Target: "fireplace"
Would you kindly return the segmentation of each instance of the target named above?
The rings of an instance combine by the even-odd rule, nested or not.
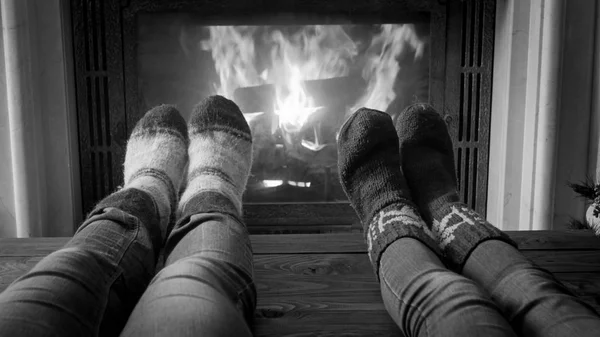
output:
[[[198,101],[212,94],[219,94],[234,100],[244,113],[252,131],[254,147],[254,162],[244,198],[246,203],[342,202],[346,200],[337,175],[336,133],[348,115],[362,106],[389,112],[393,116],[412,101],[428,101],[429,87],[428,58],[429,23],[426,18],[413,17],[410,24],[359,24],[297,25],[281,25],[282,19],[276,20],[276,25],[232,26],[208,26],[203,15],[184,13],[144,13],[138,15],[137,55],[138,105],[144,110],[165,102],[176,102],[186,119]]]
[[[246,221],[253,232],[267,231],[271,226],[292,228],[296,231],[350,230],[357,221],[339,184],[335,141],[340,124],[357,108],[364,106],[388,112],[394,118],[401,109],[414,102],[429,102],[444,116],[455,144],[455,153],[461,198],[484,215],[486,210],[495,1],[405,1],[360,0],[356,1],[266,0],[258,2],[247,0],[212,1],[174,0],[72,0],[77,103],[83,208],[87,212],[98,200],[121,184],[121,168],[127,137],[138,119],[151,107],[161,103],[175,104],[187,119],[195,103],[212,94],[221,94],[235,101],[244,113],[253,133],[255,159],[244,200]]]

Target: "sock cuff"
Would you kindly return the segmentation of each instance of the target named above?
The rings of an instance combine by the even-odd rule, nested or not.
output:
[[[186,205],[199,194],[209,192],[219,193],[222,197],[227,198],[234,207],[237,214],[241,215],[243,210],[242,195],[243,191],[240,191],[238,187],[222,179],[218,176],[204,175],[199,175],[192,180],[188,180],[188,184],[186,189],[181,196],[178,208],[181,209],[188,206]]]
[[[373,267],[376,276],[379,282],[379,265],[381,257],[386,248],[394,242],[404,237],[409,237],[418,240],[427,246],[441,258],[442,255],[436,243],[434,234],[422,219],[415,207],[409,203],[402,204],[398,203],[387,206],[377,212],[369,223],[365,232],[369,258]]]
[[[503,241],[515,247],[518,247],[517,243],[501,230],[491,224],[464,203],[457,202],[447,204],[442,206],[436,210],[436,216],[433,222],[433,230],[438,239],[438,243],[441,250],[449,267],[457,272],[461,272],[467,259],[472,251],[482,242],[493,239]]]
[[[231,216],[243,224],[239,210],[233,201],[227,196],[217,191],[203,190],[195,194],[180,207],[177,212],[177,219],[184,219],[192,215],[200,213],[219,213]]]
[[[78,230],[79,231],[86,226],[92,221],[99,220],[96,218],[92,218],[105,212],[106,208],[115,208],[138,219],[143,226],[147,229],[152,242],[155,252],[158,252],[162,246],[162,235],[160,225],[160,216],[158,207],[154,199],[148,192],[135,188],[126,188],[115,192],[100,201],[88,215],[86,220]],[[118,222],[118,219],[109,219]],[[129,224],[123,223],[125,226]]]

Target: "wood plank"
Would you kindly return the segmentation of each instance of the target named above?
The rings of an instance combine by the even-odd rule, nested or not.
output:
[[[367,257],[363,254],[285,254],[281,255],[261,255],[255,257],[255,269],[258,292],[258,302],[255,323],[256,336],[399,336],[399,330],[386,312],[382,302],[378,284],[373,274]],[[559,273],[556,276],[584,300],[600,312],[600,273]],[[34,266],[43,257],[0,257],[0,291],[11,282]]]
[[[255,235],[251,236],[254,254],[283,254],[292,252],[295,253],[366,253],[366,245],[364,237],[361,233],[340,233],[338,234],[296,234],[274,235]]]
[[[340,233],[338,234],[300,234],[270,235],[251,235],[254,254],[277,254],[290,252],[299,253],[366,253],[366,246],[363,233]],[[571,231],[506,231],[509,236],[518,243],[520,250],[568,250],[577,249],[600,250],[600,239],[594,236],[593,232],[586,230],[575,230]]]
[[[332,311],[314,311],[298,313],[291,312],[282,317],[265,318],[265,317],[256,316],[254,324],[255,336],[259,337],[295,337],[304,336],[308,337],[319,336],[327,337],[340,336],[375,336],[398,337],[403,335],[397,326],[385,311],[360,312]]]
[[[365,253],[358,254],[287,254],[255,255],[255,266],[257,274],[263,277],[281,278],[287,282],[294,282],[288,278],[292,275],[298,281],[298,277],[304,275],[314,275],[314,277],[334,276],[339,277],[347,276],[355,279],[359,282],[363,282],[359,275],[367,279],[375,280],[372,274],[372,269]],[[523,251],[524,255],[530,258],[540,266],[554,273],[600,273],[600,255],[595,251]],[[40,256],[20,257],[10,257],[2,256],[0,260],[0,286],[8,284],[17,277],[31,268],[44,257]],[[283,288],[290,289],[289,284],[285,283]],[[351,283],[350,279],[341,281]],[[275,283],[269,283],[271,287]]]
[[[276,273],[281,271],[298,275],[307,275],[311,274],[322,275],[335,274],[333,275],[356,274],[369,275],[373,273],[367,254],[301,254],[259,255],[255,257],[255,264],[261,268],[269,269],[269,272]],[[595,251],[523,251],[524,255],[541,267],[546,269],[553,273],[567,272],[574,273],[600,273],[600,255]]]
[[[270,235],[251,235],[252,244],[255,254],[310,253],[366,253],[366,247],[362,233],[340,233],[338,234],[292,234]],[[506,231],[518,243],[521,250],[572,250],[577,249],[600,250],[600,239],[594,236],[592,232],[587,230],[575,230],[571,231]],[[70,238],[0,238],[0,256],[45,256],[63,246]]]
[[[322,293],[318,296],[308,293],[303,296],[291,296],[287,293],[282,294],[278,297],[260,296],[255,320],[257,336],[312,336],[312,332],[317,336],[338,336],[342,335],[351,336],[400,336],[398,329],[385,310],[380,310],[374,306],[365,308],[364,304],[365,298],[359,293],[357,297],[354,289],[348,289],[346,294],[339,293],[337,298],[342,304],[337,304],[325,301]],[[600,274],[557,273],[556,276],[587,303],[600,313]],[[345,310],[340,310],[347,307],[349,299],[355,299],[355,303]],[[345,283],[339,283],[338,287],[344,287]],[[315,326],[319,327],[319,331],[314,331]],[[376,303],[381,303],[379,297]],[[371,287],[375,283],[367,285]]]
[[[327,307],[333,305],[343,307],[349,303],[339,299],[346,297],[351,298],[355,296],[361,299],[361,303],[373,303],[379,295],[379,288],[366,255],[362,254],[287,254],[285,255],[263,255],[255,257],[255,268],[257,287],[261,298],[298,298],[297,301],[303,301],[303,298],[309,297],[314,301],[319,298],[323,303],[312,303],[316,307]],[[600,266],[596,265],[587,265],[575,256],[561,254],[555,258],[542,261],[548,264],[538,263],[543,267],[554,273],[559,278],[568,276],[563,275],[583,275],[588,278],[574,276],[567,280],[578,294],[594,297],[596,294],[600,294]],[[18,277],[29,270],[43,258],[39,257],[0,257],[0,292]],[[569,266],[569,261],[578,260],[579,267]],[[377,306],[368,308],[364,307],[359,310],[378,310]],[[578,269],[589,269],[581,271],[577,272]]]
[[[539,250],[525,250],[521,252],[538,265],[554,273],[559,272],[569,272],[580,273],[585,272],[600,273],[600,252],[593,250],[554,251],[550,250],[541,251]]]
[[[554,275],[572,291],[593,307],[600,313],[600,273],[554,273]]]
[[[45,256],[61,248],[71,238],[65,237],[46,237],[44,238],[0,238],[0,256]]]
[[[591,230],[546,230],[544,231],[505,231],[509,236],[518,243],[520,250],[564,250],[579,249],[600,250],[600,238],[596,237]]]

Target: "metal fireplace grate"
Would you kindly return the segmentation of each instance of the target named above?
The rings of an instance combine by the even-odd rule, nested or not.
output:
[[[487,179],[489,140],[491,92],[491,80],[493,39],[488,38],[494,35],[493,1],[462,1],[460,7],[462,20],[461,35],[461,47],[460,62],[461,68],[458,100],[458,119],[456,124],[452,129],[456,146],[455,155],[460,195],[463,201],[481,213],[485,213],[487,194]]]

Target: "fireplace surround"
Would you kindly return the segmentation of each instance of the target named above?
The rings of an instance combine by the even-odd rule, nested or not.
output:
[[[322,1],[265,0],[259,2],[247,0],[232,0],[219,2],[183,0],[170,1],[150,0],[71,0],[76,93],[81,175],[82,208],[85,213],[101,198],[121,184],[121,167],[128,135],[136,122],[150,106],[140,83],[142,58],[140,54],[140,21],[147,16],[187,15],[204,25],[273,25],[290,24],[301,25],[324,24],[396,24],[424,22],[428,32],[427,95],[415,99],[428,101],[444,116],[455,145],[455,154],[461,199],[481,213],[486,213],[490,132],[492,71],[493,63],[495,4],[494,0],[476,1],[362,0],[349,2],[340,0]],[[245,219],[253,232],[260,232],[272,226],[293,228],[300,231],[349,229],[358,222],[348,202],[337,198],[279,202],[276,197],[264,199],[245,197]],[[177,101],[163,101],[173,104]]]
[[[585,205],[564,182],[597,175],[597,88],[598,32],[589,29],[596,26],[600,7],[593,2],[564,2],[562,6],[549,0],[531,1],[496,0],[493,84],[490,129],[489,163],[487,170],[487,219],[500,228],[510,230],[565,228],[570,218],[580,218],[585,212]],[[5,113],[0,115],[0,129],[4,139],[0,144],[0,152],[5,160],[0,163],[0,221],[0,236],[70,236],[83,220],[80,171],[78,114],[74,73],[75,60],[71,0],[7,0],[2,2],[3,47],[4,63],[0,63],[0,71],[5,81],[0,81],[0,105]]]

